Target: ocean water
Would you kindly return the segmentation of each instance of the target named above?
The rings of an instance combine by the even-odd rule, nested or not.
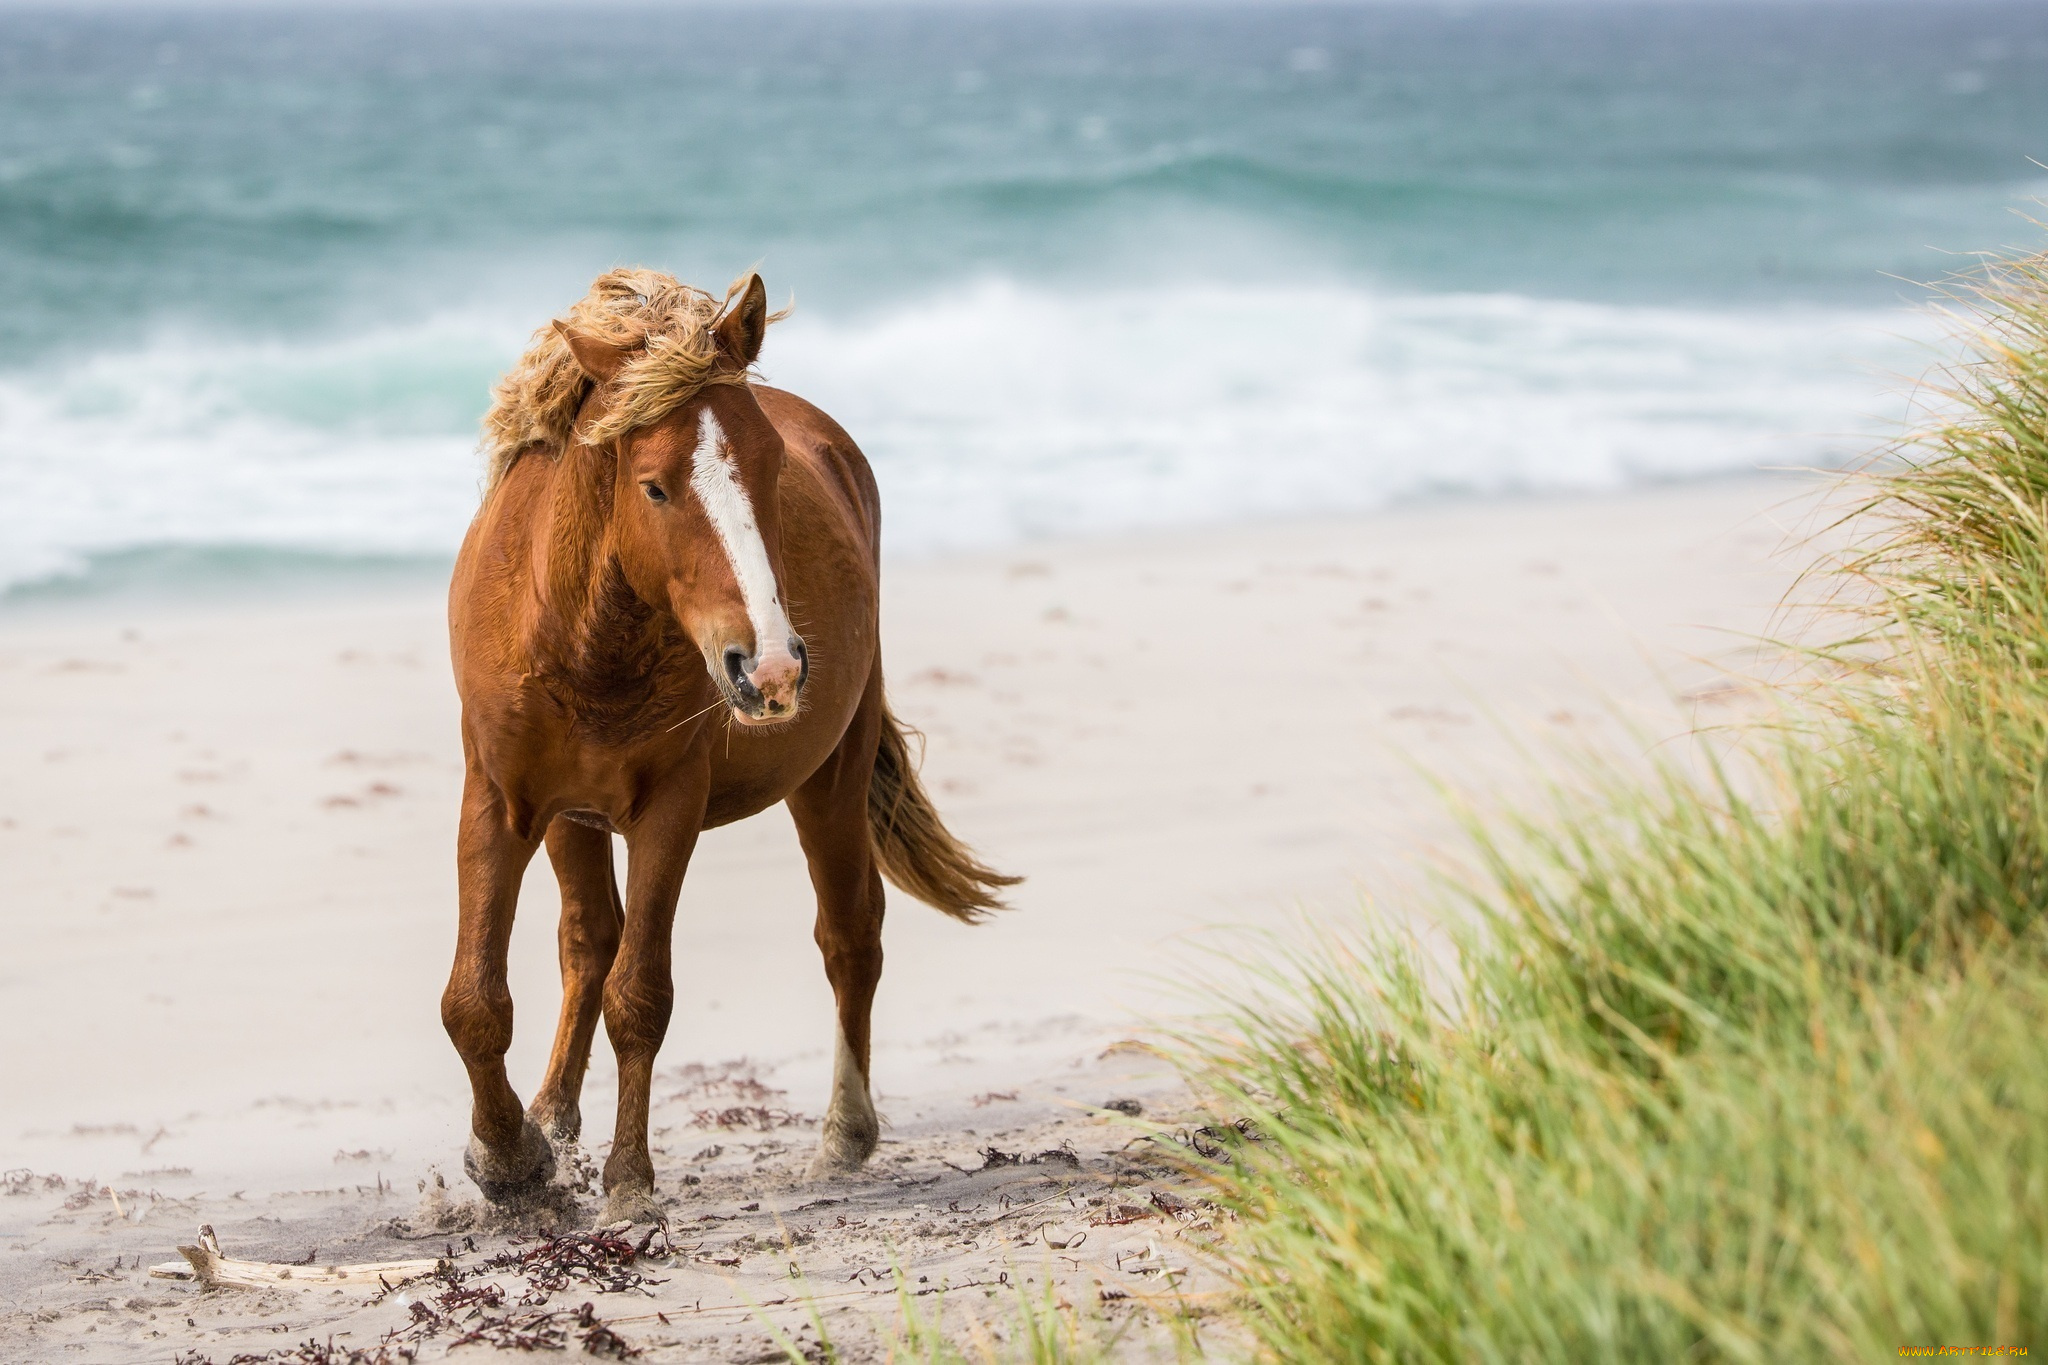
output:
[[[754,265],[796,313],[770,335],[764,371],[840,417],[877,466],[892,554],[1376,506],[1419,496],[1592,488],[1855,458],[1899,420],[1906,381],[1932,359],[1921,289],[1981,250],[2038,241],[2021,211],[2048,187],[2048,10],[2033,0],[1276,4],[751,4],[746,5],[0,8],[0,590],[127,573],[142,565],[402,561],[451,555],[477,501],[475,426],[494,375],[604,267],[642,262],[714,288]]]

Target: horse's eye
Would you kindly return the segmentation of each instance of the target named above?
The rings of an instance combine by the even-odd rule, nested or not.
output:
[[[651,482],[645,482],[642,486],[649,500],[657,504],[664,503],[668,500],[667,495],[658,484]]]

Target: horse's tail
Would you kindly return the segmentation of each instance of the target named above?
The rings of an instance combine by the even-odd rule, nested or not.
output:
[[[965,923],[979,922],[992,910],[1004,908],[998,890],[1019,883],[1023,878],[995,872],[946,829],[920,780],[905,736],[920,733],[900,722],[884,702],[881,735],[868,798],[868,822],[876,858],[883,875],[902,891]]]

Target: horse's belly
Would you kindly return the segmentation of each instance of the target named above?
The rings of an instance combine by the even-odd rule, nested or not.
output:
[[[715,828],[734,823],[760,813],[787,797],[789,792],[760,787],[746,790],[716,791],[707,807],[704,828]]]

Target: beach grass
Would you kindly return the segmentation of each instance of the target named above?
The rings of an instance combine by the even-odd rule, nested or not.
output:
[[[1616,765],[1527,818],[1473,824],[1479,871],[1456,886],[1449,952],[1382,930],[1328,938],[1283,960],[1216,1030],[1184,1039],[1189,1066],[1221,1115],[1249,1122],[1209,1175],[1237,1222],[1222,1251],[1243,1292],[1243,1322],[1264,1356],[1285,1361],[1774,1361],[1892,1357],[1924,1348],[2030,1346],[2048,1316],[2048,549],[2048,257],[1997,259],[1954,287],[1966,358],[1936,376],[1940,415],[1865,474],[1861,548],[1827,565],[1835,629],[1776,712],[1706,764]]]

